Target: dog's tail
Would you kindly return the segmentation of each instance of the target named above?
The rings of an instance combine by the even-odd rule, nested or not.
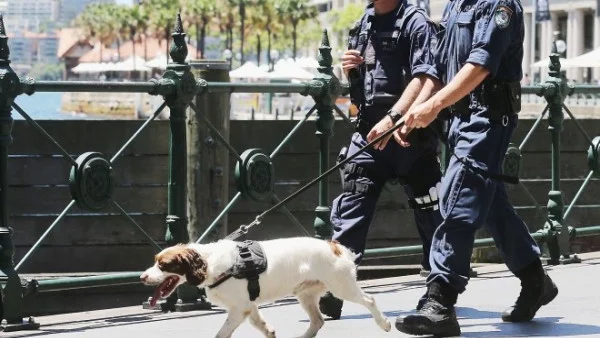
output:
[[[333,253],[336,257],[344,258],[354,262],[358,256],[355,254],[349,249],[335,240],[328,240],[328,242]]]

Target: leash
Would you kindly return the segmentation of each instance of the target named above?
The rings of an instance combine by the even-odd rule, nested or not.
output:
[[[308,189],[318,182],[320,181],[361,154],[370,147],[382,140],[404,125],[403,121],[402,123],[395,124],[395,125],[353,154],[337,164],[290,195],[273,206],[256,217],[254,221],[246,225],[242,225],[236,230],[224,238],[232,241],[243,235],[247,234],[249,229],[256,225],[260,224],[266,215],[274,211],[283,205]]]
[[[266,215],[274,211],[283,205],[308,189],[318,182],[320,181],[361,154],[367,149],[391,134],[405,124],[403,123],[396,124],[381,135],[360,149],[352,155],[343,160],[290,195],[256,217],[254,221],[246,225],[242,225],[236,230],[224,238],[230,240],[234,240],[243,235],[247,234],[249,229],[256,225],[260,224]],[[463,158],[456,155],[453,151],[449,150],[450,155],[454,157],[465,166],[484,177],[512,184],[519,184],[519,178],[502,174],[491,173],[485,170],[475,167]],[[439,138],[444,140],[438,132],[432,128],[429,129]]]

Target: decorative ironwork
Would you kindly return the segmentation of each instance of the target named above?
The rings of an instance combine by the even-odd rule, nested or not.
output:
[[[599,157],[600,149],[600,136],[598,136],[593,139],[592,143],[593,143],[588,149],[588,164],[590,168],[594,173],[595,175],[600,177],[600,155]]]
[[[245,196],[257,201],[264,201],[272,197],[274,189],[274,168],[270,157],[262,149],[249,149],[241,154],[242,160],[237,162],[235,169],[236,188]]]
[[[513,177],[520,177],[520,171],[521,161],[522,157],[520,149],[511,143],[508,148],[504,159],[503,168],[503,174]]]
[[[76,161],[77,165],[72,167],[69,179],[70,192],[72,197],[80,208],[96,211],[104,209],[111,200],[114,189],[114,181],[111,163],[109,159],[103,154],[96,152],[88,152],[79,156]]]

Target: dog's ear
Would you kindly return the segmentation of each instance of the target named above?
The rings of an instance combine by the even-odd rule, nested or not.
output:
[[[207,263],[196,250],[190,248],[186,248],[181,257],[188,267],[188,268],[185,274],[187,282],[192,285],[197,286],[201,284],[205,281],[206,277],[207,269]]]

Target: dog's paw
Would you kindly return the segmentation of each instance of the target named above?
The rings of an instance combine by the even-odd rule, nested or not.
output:
[[[384,322],[385,323],[382,323],[381,327],[384,331],[389,332],[391,331],[391,325],[390,321],[386,319]]]
[[[276,338],[276,334],[274,330],[269,330],[266,336],[268,338]]]

